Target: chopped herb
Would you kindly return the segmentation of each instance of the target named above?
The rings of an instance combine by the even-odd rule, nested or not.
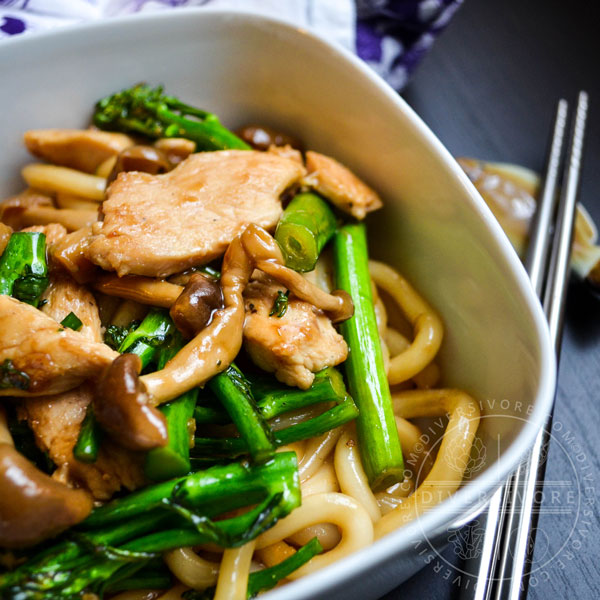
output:
[[[220,271],[208,265],[203,266],[199,267],[195,270],[200,273],[211,278],[216,280],[220,279],[221,275]]]
[[[3,363],[0,366],[0,389],[5,389],[14,388],[22,390],[28,390],[30,385],[30,378],[26,373],[16,369],[11,359],[5,359]]]
[[[113,349],[117,350],[127,336],[140,325],[140,321],[135,320],[131,322],[128,326],[109,325],[106,329],[104,337],[104,342]]]
[[[287,310],[290,291],[287,289],[285,293],[279,290],[278,295],[274,302],[273,307],[268,316],[277,316],[277,318],[282,318],[285,314]]]
[[[72,312],[71,312],[61,321],[60,325],[66,328],[69,328],[75,331],[79,331],[83,324],[81,320]]]

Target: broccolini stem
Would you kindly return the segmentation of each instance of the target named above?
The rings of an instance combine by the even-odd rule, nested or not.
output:
[[[344,424],[356,418],[358,414],[358,409],[350,396],[346,395],[342,398],[337,398],[337,404],[321,414],[306,421],[273,432],[274,439],[276,447],[284,446],[293,442],[315,437]],[[212,438],[196,437],[192,452],[194,456],[222,456],[232,458],[242,456],[248,453],[248,446],[243,438]]]
[[[301,567],[318,554],[322,552],[323,548],[316,537],[300,548],[292,555],[276,565],[250,573],[247,586],[247,599],[251,599],[258,595],[260,592],[269,590],[276,586],[280,581]],[[214,586],[203,591],[190,590],[184,593],[182,597],[185,600],[213,600],[216,589]]]
[[[361,459],[370,484],[374,491],[380,491],[403,479],[403,458],[394,418],[389,387],[384,367],[371,290],[371,281],[368,268],[368,256],[365,224],[347,224],[338,230],[334,238],[334,262],[336,286],[351,294],[355,309],[354,316],[340,324],[340,330],[348,344],[350,352],[345,365],[346,376],[351,394],[358,404],[359,412],[357,426]]]
[[[196,150],[251,149],[245,142],[221,125],[216,115],[188,105],[173,97],[164,95],[162,87],[151,88],[149,85],[139,84],[106,97],[97,102],[93,119],[94,124],[101,129],[141,134],[152,139],[163,137],[183,137],[196,142]]]
[[[199,389],[195,388],[158,408],[166,416],[168,439],[166,446],[154,449],[147,453],[144,467],[144,471],[149,480],[158,481],[186,475],[191,470],[190,459],[190,445],[191,439],[189,424],[193,416]],[[183,341],[177,334],[169,345],[160,350],[157,368],[162,369],[165,365],[179,350],[183,345]]]
[[[149,366],[159,355],[161,348],[172,341],[175,328],[167,312],[158,308],[150,311],[144,320],[123,339],[118,349],[120,353],[127,352],[134,353],[141,357],[142,368]],[[75,457],[79,460],[90,463],[96,462],[102,439],[102,430],[96,420],[90,404],[80,431],[74,450]],[[173,467],[178,466],[179,470],[166,477],[182,475],[190,470],[184,470],[180,463],[176,459],[176,463],[170,463]],[[173,444],[180,444],[182,438],[175,432]],[[172,447],[170,441],[165,448],[156,449],[164,451],[166,456]],[[156,470],[156,479],[164,479]],[[171,439],[171,430],[167,421],[169,437]],[[184,405],[189,408],[191,401]],[[167,412],[171,412],[172,408],[166,408]],[[184,428],[187,433],[187,420]],[[175,412],[179,415],[180,407]],[[151,468],[150,473],[154,473],[155,471]],[[179,418],[172,417],[179,422]],[[184,411],[182,418],[187,413]]]
[[[73,454],[77,460],[87,463],[94,463],[97,459],[103,435],[102,431],[95,418],[91,402],[87,409],[86,415],[82,423],[78,438],[73,450]]]
[[[316,403],[334,401],[338,403],[345,398],[347,394],[341,374],[331,366],[317,373],[310,388],[306,390],[278,385],[270,379],[262,378],[258,380],[252,381],[252,390],[255,397],[257,406],[264,419],[271,419],[288,411],[306,407]]]
[[[334,367],[329,367],[317,373],[310,388],[303,390],[279,384],[271,378],[262,377],[250,379],[252,393],[256,401],[256,406],[264,419],[269,420],[286,412],[303,408],[322,402],[334,402],[339,403],[348,395],[341,374]],[[194,416],[197,424],[227,424],[231,422],[226,412],[217,407],[198,404],[195,409]]]
[[[235,365],[231,364],[226,370],[211,379],[207,385],[219,399],[231,417],[246,445],[252,458],[256,462],[264,462],[273,456],[275,448],[272,434],[270,429],[257,409],[251,390],[250,383]]]
[[[236,464],[218,466],[174,480],[154,485],[114,501],[94,511],[90,517],[76,529],[73,540],[65,539],[11,572],[0,575],[0,596],[30,600],[46,598],[77,598],[81,592],[99,593],[106,582],[132,573],[132,569],[120,570],[133,562],[141,562],[144,567],[161,552],[183,545],[193,545],[210,541],[224,547],[237,547],[253,539],[300,505],[300,489],[295,452],[278,453],[268,462],[260,465]],[[244,506],[254,506],[245,513],[221,520],[211,518]]]
[[[157,357],[161,346],[165,345],[169,340],[170,336],[174,333],[175,327],[167,311],[162,309],[152,309],[147,315],[139,326],[128,334],[119,347],[118,351],[121,353],[132,353],[136,354],[140,357],[142,364],[142,369],[151,364]]]
[[[48,284],[48,269],[45,252],[45,246],[46,238],[45,234],[36,232],[17,232],[12,234],[6,247],[0,258],[0,294],[11,295],[19,300],[37,307],[41,296]]]
[[[296,195],[285,209],[276,230],[275,238],[282,250],[287,266],[299,272],[305,272],[313,270],[322,249],[334,234],[337,225],[335,215],[325,200],[313,193],[306,192]]]

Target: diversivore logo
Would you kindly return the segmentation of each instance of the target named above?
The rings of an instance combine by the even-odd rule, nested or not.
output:
[[[534,530],[535,550],[532,563],[528,565],[529,585],[533,587],[550,578],[556,569],[564,569],[568,562],[575,560],[591,530],[596,511],[595,501],[596,492],[592,466],[589,462],[584,445],[562,422],[555,420],[551,426],[550,441],[541,458],[546,462],[548,449],[565,468],[561,469],[560,478],[553,478],[551,470],[548,471],[543,486],[535,491],[537,525]],[[413,542],[413,550],[436,575],[463,589],[474,586],[477,576],[476,569],[483,550],[485,531],[479,518],[450,531],[446,535],[430,541],[425,534]],[[492,469],[500,453],[501,444],[500,433],[494,441],[490,433],[495,427],[486,427],[486,420],[500,417],[504,420],[505,430],[511,419],[518,421],[527,421],[527,412],[521,412],[521,403],[512,404],[509,400],[487,399],[481,402],[482,415],[479,431],[487,432],[475,440],[465,471],[464,486],[476,485],[475,478],[485,468]],[[423,430],[420,443],[414,447],[417,455],[429,446],[435,454],[441,442],[446,423],[446,419],[436,419]],[[420,464],[415,455],[409,455],[406,462],[414,470]],[[448,463],[450,470],[463,468],[450,457]],[[437,491],[443,490],[444,482],[438,482]],[[557,542],[556,530],[562,532]],[[523,490],[515,490],[522,497]],[[498,479],[499,486],[506,481]],[[456,515],[458,522],[463,515]]]

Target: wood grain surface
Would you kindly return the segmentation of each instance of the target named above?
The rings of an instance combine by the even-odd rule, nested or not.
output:
[[[590,114],[580,200],[600,226],[600,4],[584,0],[467,0],[424,61],[403,95],[454,155],[515,163],[541,171],[556,100],[563,96],[574,105],[578,90],[585,89],[590,94]],[[578,282],[571,282],[568,297],[552,441],[549,452],[543,501],[540,513],[532,576],[528,596],[532,600],[545,600],[549,598],[600,599],[600,519],[596,500],[600,482],[600,301]],[[385,596],[385,600],[468,598],[474,581],[462,572],[464,564],[455,545],[451,545],[404,585]]]

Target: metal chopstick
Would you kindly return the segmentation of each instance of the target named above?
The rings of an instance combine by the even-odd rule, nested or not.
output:
[[[581,162],[588,102],[587,94],[580,91],[574,124],[571,133],[569,154],[563,177],[562,193],[556,209],[556,191],[559,178],[568,110],[567,102],[561,99],[558,104],[539,205],[530,240],[526,264],[533,287],[543,303],[557,357],[560,353],[564,309],[577,196],[579,188]],[[545,465],[541,458],[547,449],[553,409],[545,426],[537,436],[533,449],[508,482],[493,495],[486,512],[479,517],[479,525],[485,531],[481,556],[467,565],[468,572],[476,572],[477,579],[472,591],[467,594],[475,600],[515,600],[526,597],[535,539],[535,527],[539,510],[534,510],[541,495],[536,493],[543,485]],[[555,224],[552,228],[552,219],[556,213]]]
[[[584,92],[580,92],[570,139],[569,152],[563,177],[561,194],[558,206],[550,261],[548,265],[543,304],[558,361],[560,355],[565,302],[577,200],[580,184],[580,176],[589,96]],[[553,408],[545,426],[538,435],[528,461],[522,464],[516,474],[514,484],[520,496],[511,507],[511,513],[516,515],[516,528],[510,530],[503,547],[505,570],[499,574],[494,598],[515,600],[526,598],[532,561],[536,527],[542,495],[535,492],[542,489],[546,463],[541,457],[547,454],[553,415]],[[507,559],[512,556],[512,561]]]

